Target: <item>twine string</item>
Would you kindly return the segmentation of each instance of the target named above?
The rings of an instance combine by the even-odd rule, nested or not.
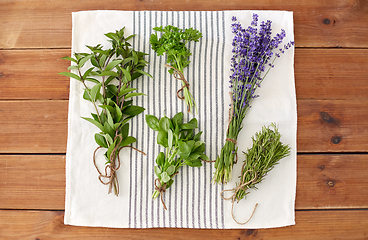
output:
[[[246,191],[246,186],[251,183],[257,178],[257,174],[253,169],[249,169],[244,173],[240,183],[238,186],[232,189],[227,189],[223,190],[220,194],[221,198],[225,200],[231,200],[232,202],[231,214],[234,221],[239,224],[242,225],[243,225],[249,222],[253,216],[256,209],[258,205],[258,203],[256,203],[256,204],[251,215],[246,222],[242,222],[242,223],[236,220],[233,212],[235,200],[236,200],[236,196],[239,191],[242,190]],[[249,172],[254,172],[254,176],[255,175],[250,181],[244,183],[246,175]],[[229,197],[224,197],[223,193],[228,191],[233,191],[233,194]],[[244,163],[242,167],[242,173],[244,169],[246,163]]]
[[[114,138],[114,142],[117,138],[120,138],[118,142],[111,153],[112,158],[110,158],[110,163],[104,167],[104,173],[101,172],[96,163],[96,154],[99,149],[103,147],[99,146],[94,150],[93,157],[93,162],[95,167],[99,174],[98,178],[101,183],[105,185],[109,185],[110,183],[109,189],[109,193],[111,193],[112,187],[114,181],[116,182],[117,190],[118,192],[118,180],[116,177],[116,171],[120,168],[121,164],[119,154],[122,149],[127,147],[139,152],[144,155],[146,155],[143,151],[139,150],[136,148],[131,146],[127,146],[121,147],[119,146],[122,141],[122,136],[118,135]],[[103,179],[107,179],[107,181],[105,180]],[[114,161],[117,160],[116,162]]]
[[[190,83],[189,85],[188,81],[185,78],[183,74],[179,70],[174,67],[167,64],[165,64],[165,68],[166,67],[170,68],[174,70],[173,75],[174,78],[178,80],[180,80],[184,83],[182,87],[177,91],[177,97],[182,100],[186,99],[185,98],[183,92],[184,88],[187,88],[189,90]],[[188,106],[188,112],[190,112],[190,106]]]
[[[164,183],[163,186],[158,178],[156,178],[154,183],[155,187],[155,191],[156,189],[160,194],[161,201],[165,210],[167,210],[167,208],[163,199],[163,194],[166,190],[166,185],[168,184]],[[160,187],[158,187],[157,182],[159,183]]]

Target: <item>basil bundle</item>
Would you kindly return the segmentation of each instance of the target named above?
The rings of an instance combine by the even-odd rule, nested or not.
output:
[[[193,118],[188,123],[183,123],[183,113],[179,112],[172,118],[164,117],[159,120],[158,118],[152,115],[146,115],[146,122],[150,128],[158,132],[157,137],[157,143],[167,149],[166,152],[160,152],[156,159],[157,166],[154,167],[155,173],[157,177],[155,181],[155,190],[151,198],[155,199],[161,195],[161,200],[165,209],[167,209],[163,199],[163,194],[174,182],[173,178],[182,166],[187,165],[191,167],[198,167],[202,166],[202,160],[209,161],[208,157],[204,154],[205,150],[205,143],[199,140],[202,133],[201,131],[194,135],[194,129],[198,128],[197,119]]]

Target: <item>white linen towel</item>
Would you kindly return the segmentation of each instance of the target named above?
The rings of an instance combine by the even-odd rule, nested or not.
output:
[[[214,171],[214,163],[205,163],[199,168],[183,167],[174,179],[174,184],[163,194],[168,210],[164,210],[160,199],[152,200],[151,196],[154,189],[154,172],[155,158],[162,148],[156,144],[156,132],[148,128],[144,119],[145,114],[152,114],[160,118],[165,114],[170,117],[183,110],[186,121],[191,118],[182,100],[176,98],[176,91],[181,87],[181,83],[174,79],[164,66],[166,57],[159,56],[150,48],[149,39],[153,27],[170,24],[182,28],[192,27],[202,32],[203,37],[199,42],[188,44],[192,53],[190,66],[184,72],[199,110],[198,116],[199,130],[203,132],[201,139],[206,143],[206,155],[215,160],[224,143],[230,102],[229,91],[230,62],[232,46],[231,18],[235,15],[245,29],[250,25],[253,13],[257,13],[260,21],[272,20],[273,34],[279,33],[281,29],[285,29],[287,35],[283,42],[293,41],[293,13],[284,11],[180,11],[176,12],[160,11],[89,11],[73,13],[72,52],[89,52],[85,45],[94,46],[98,44],[108,46],[107,38],[103,34],[117,30],[125,26],[125,35],[136,34],[131,43],[136,50],[148,53],[147,60],[150,64],[144,70],[153,75],[154,79],[143,77],[134,81],[131,85],[147,95],[134,98],[135,104],[146,108],[145,112],[130,120],[131,134],[139,141],[132,145],[146,152],[146,156],[127,148],[120,152],[121,166],[117,173],[120,189],[118,198],[113,194],[107,194],[108,187],[100,183],[97,172],[92,161],[93,152],[97,145],[94,141],[94,134],[100,130],[80,117],[89,117],[94,110],[92,104],[82,99],[83,85],[74,79],[70,79],[70,91],[68,125],[68,136],[66,162],[66,183],[65,224],[81,226],[90,226],[124,228],[151,228],[156,227],[228,229],[233,228],[266,228],[286,226],[295,224],[296,162],[296,141],[297,119],[294,77],[294,48],[288,50],[275,62],[275,66],[257,91],[260,97],[255,99],[243,123],[244,127],[238,138],[239,153],[251,147],[251,136],[260,131],[262,126],[275,122],[278,126],[284,143],[291,145],[291,155],[280,162],[258,186],[258,191],[251,190],[246,198],[235,204],[234,214],[238,221],[244,221],[249,218],[257,202],[258,206],[251,220],[245,225],[237,225],[231,217],[231,201],[225,201],[220,198],[220,191],[233,188],[238,178],[244,157],[239,154],[239,161],[234,167],[232,181],[225,186],[211,184]]]

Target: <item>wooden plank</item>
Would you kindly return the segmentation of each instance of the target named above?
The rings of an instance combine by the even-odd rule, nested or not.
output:
[[[295,56],[295,76],[297,99],[368,99],[368,57],[368,49],[303,49],[297,48]],[[70,55],[70,49],[64,49],[62,50],[18,50],[14,51],[4,50],[0,51],[0,88],[1,90],[0,99],[56,99],[67,100],[69,95],[69,79],[56,73],[66,71],[71,62],[59,58]],[[37,58],[37,64],[33,63]]]
[[[70,62],[61,59],[61,57],[70,56],[70,50],[16,50],[14,51],[0,51],[0,83],[1,95],[0,99],[68,99],[69,93],[69,79],[61,75],[57,74],[58,72],[67,71],[67,67],[70,66]]]
[[[270,239],[274,240],[279,239],[317,240],[336,239],[366,239],[368,232],[368,210],[322,211],[308,211],[296,212],[296,225],[287,227],[270,229],[263,229],[255,230],[251,229],[221,230],[195,229],[182,229],[178,228],[164,229],[123,229],[101,228],[81,227],[69,226],[63,224],[63,212],[59,211],[18,211],[0,210],[0,238],[6,240],[13,240],[20,239],[24,240],[31,239],[97,239],[101,240],[117,238],[122,239],[148,239],[152,240],[157,239],[161,240],[170,239],[211,239],[215,240],[232,239]]]
[[[368,152],[368,122],[365,120],[368,119],[368,111],[366,111],[368,104],[368,100],[298,100],[298,125],[297,140],[298,152]]]
[[[266,0],[254,1],[243,1],[233,0],[223,1],[201,0],[171,1],[167,0],[155,1],[112,0],[107,2],[96,0],[88,1],[88,5],[82,1],[47,1],[43,0],[25,1],[1,1],[0,6],[0,15],[3,19],[0,23],[0,48],[65,48],[71,46],[71,12],[86,10],[108,9],[113,10],[163,10],[167,11],[200,10],[206,11],[245,9],[276,10],[286,10],[294,12],[295,30],[295,43],[299,47],[368,47],[368,32],[364,30],[368,23],[368,1],[332,0],[325,1],[311,0],[289,1],[270,1]]]
[[[297,48],[295,52],[295,79],[297,99],[368,99],[368,49],[303,49]]]
[[[360,208],[368,208],[368,189],[363,186],[368,186],[368,155],[318,155],[314,154],[312,155],[298,155],[298,171],[297,188],[296,209],[300,210],[311,209],[337,209]],[[0,155],[0,209],[45,209],[64,210],[65,188],[65,156],[59,155]]]
[[[65,201],[65,156],[59,155],[0,155],[0,209],[56,209],[63,210]]]
[[[68,101],[63,101],[60,100],[56,101],[0,101],[0,130],[1,134],[0,143],[0,153],[66,153],[67,132]]]
[[[367,152],[368,150],[368,122],[363,120],[368,118],[368,112],[363,110],[368,108],[368,100],[298,100],[298,132],[297,140],[298,152]],[[59,101],[0,101],[0,130],[2,133],[2,138],[0,138],[0,153],[66,153],[67,119],[68,101]]]
[[[312,154],[310,155],[298,155],[297,162],[298,167],[297,176],[297,186],[296,209],[319,209],[340,208],[344,209],[351,208],[368,208],[368,189],[365,187],[368,186],[368,154],[343,154],[339,155],[325,154],[322,155]]]

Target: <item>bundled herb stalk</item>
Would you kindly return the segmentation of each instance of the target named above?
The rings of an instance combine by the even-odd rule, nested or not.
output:
[[[188,123],[183,123],[183,113],[181,112],[176,114],[173,118],[164,117],[159,120],[158,118],[152,115],[146,115],[146,122],[151,129],[158,131],[157,138],[157,143],[167,149],[166,152],[160,152],[156,159],[157,166],[153,167],[157,178],[155,181],[155,190],[151,198],[155,199],[161,195],[161,199],[164,209],[167,209],[163,199],[163,194],[174,182],[173,178],[182,166],[187,165],[191,167],[198,167],[202,166],[202,160],[209,161],[208,157],[204,154],[205,150],[205,143],[199,140],[202,133],[201,131],[194,135],[194,129],[198,128],[197,119],[195,118],[191,119]]]
[[[150,40],[150,44],[152,45],[152,49],[156,52],[158,56],[162,55],[165,53],[167,57],[166,61],[167,63],[165,66],[169,68],[169,73],[173,75],[177,79],[182,81],[182,88],[177,91],[177,97],[184,100],[188,107],[188,112],[192,112],[193,107],[196,113],[197,111],[196,105],[192,95],[189,91],[189,87],[190,85],[184,76],[184,68],[188,66],[190,62],[188,58],[192,55],[190,51],[185,45],[190,41],[198,42],[202,35],[199,31],[191,28],[183,30],[173,26],[169,25],[163,28],[162,26],[153,28],[156,32],[162,32],[161,38],[158,38],[157,33],[151,35]],[[182,96],[179,92],[183,92]]]
[[[144,60],[145,53],[136,51],[131,46],[131,44],[127,41],[135,36],[133,35],[124,38],[124,27],[121,30],[105,34],[109,39],[112,45],[110,49],[104,50],[100,44],[94,47],[86,46],[92,51],[89,53],[75,53],[73,57],[64,57],[63,59],[70,60],[73,64],[67,69],[73,72],[62,72],[61,74],[75,79],[79,81],[84,85],[84,91],[83,98],[93,104],[96,113],[91,113],[92,118],[81,117],[99,128],[101,132],[95,134],[95,141],[99,145],[94,152],[93,157],[94,164],[99,174],[99,180],[104,184],[109,186],[108,194],[114,189],[115,196],[119,194],[118,182],[116,172],[120,166],[119,152],[122,148],[129,147],[142,152],[128,145],[137,141],[133,136],[129,136],[129,125],[128,121],[145,110],[143,107],[132,105],[132,97],[139,96],[145,94],[134,92],[137,88],[131,88],[130,85],[132,81],[143,75],[152,76],[141,70],[149,63]],[[104,156],[106,160],[104,174],[97,166],[95,157],[96,151],[101,148],[106,149]],[[90,67],[86,70],[85,63],[89,63]]]
[[[213,181],[217,183],[226,183],[231,180],[233,165],[236,161],[238,148],[236,147],[238,135],[242,128],[242,122],[251,105],[252,99],[259,97],[255,93],[256,90],[267,75],[270,69],[274,67],[273,63],[285,50],[291,47],[294,43],[290,42],[282,48],[278,48],[286,35],[284,29],[272,39],[271,34],[271,21],[261,22],[259,32],[257,28],[258,15],[253,14],[253,20],[251,24],[247,29],[243,29],[240,23],[237,22],[232,24],[232,30],[235,35],[233,41],[233,56],[231,59],[231,67],[232,75],[230,76],[231,102],[231,106],[229,112],[229,123],[227,131],[226,142],[216,160],[215,165],[216,170],[213,177]],[[234,16],[232,21],[237,21]],[[274,50],[279,52],[273,53]]]
[[[238,202],[246,196],[249,192],[246,191],[249,189],[257,189],[256,185],[262,181],[269,171],[271,171],[280,160],[290,154],[290,148],[288,145],[284,144],[280,141],[281,136],[275,124],[272,124],[268,127],[263,126],[261,132],[255,134],[255,137],[252,137],[253,146],[246,151],[240,177],[240,181],[234,189],[226,190],[222,191],[221,196],[223,199],[232,201],[232,209],[231,213],[234,220],[239,224],[246,224],[250,220],[251,216],[247,222],[243,223],[238,222],[234,217],[233,210],[235,199]],[[226,199],[222,194],[227,191],[232,191],[233,195]]]

